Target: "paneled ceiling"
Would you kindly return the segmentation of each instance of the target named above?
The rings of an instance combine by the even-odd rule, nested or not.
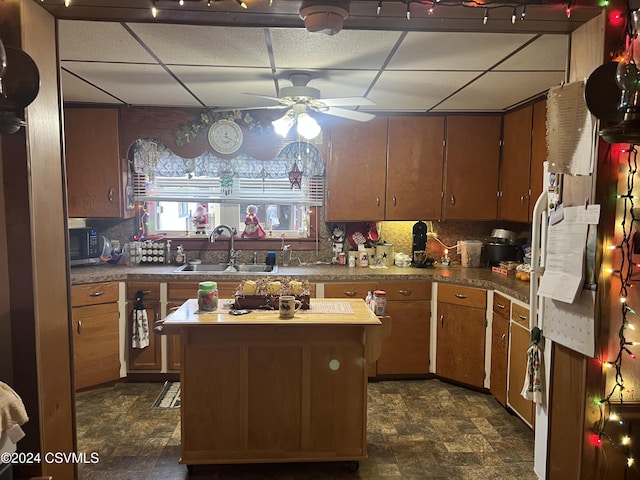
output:
[[[248,3],[246,11],[230,0],[215,2],[208,8],[205,2],[157,2],[160,12],[156,19],[150,18],[149,1],[131,0],[127,11],[116,2],[74,0],[69,8],[47,1],[41,4],[59,18],[59,44],[64,102],[193,107],[251,108],[271,106],[276,102],[263,97],[278,97],[280,87],[291,86],[288,75],[297,70],[311,73],[310,86],[320,90],[322,98],[365,96],[374,104],[358,107],[362,111],[413,112],[504,111],[541,94],[565,79],[570,31],[599,13],[599,9],[575,7],[569,20],[562,5],[529,6],[525,21],[520,20],[521,6],[490,9],[488,21],[483,25],[484,8],[439,5],[440,18],[429,14],[424,3],[410,3],[411,19],[406,19],[406,2],[384,2],[380,16],[376,16],[377,1],[341,2],[351,8],[342,30],[333,36],[307,32],[297,12],[301,2],[279,0]],[[517,15],[516,24],[510,21],[515,7]]]

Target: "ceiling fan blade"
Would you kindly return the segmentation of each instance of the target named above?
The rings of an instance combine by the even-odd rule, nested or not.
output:
[[[321,113],[323,113],[348,119],[364,122],[375,118],[374,114],[352,110],[342,108],[330,107],[325,110],[322,110]]]
[[[261,98],[270,100],[274,102],[280,103],[282,101],[280,98],[268,96],[266,95],[256,94],[247,92],[243,92],[243,95],[249,95],[249,96]]]
[[[278,105],[274,106],[270,106],[248,107],[236,107],[232,108],[228,107],[218,107],[210,108],[210,111],[214,112],[233,112],[237,111],[258,110],[280,110],[290,108],[286,105]]]
[[[350,106],[371,105],[375,105],[375,102],[365,97],[341,97],[339,98],[322,98],[317,101],[322,102],[325,106],[333,107]]]

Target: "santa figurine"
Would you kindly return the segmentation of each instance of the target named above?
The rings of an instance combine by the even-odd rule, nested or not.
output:
[[[206,235],[206,231],[208,224],[208,216],[207,209],[206,205],[202,204],[196,208],[192,221],[196,231],[195,234],[201,234]]]
[[[241,238],[261,238],[266,236],[266,233],[263,228],[260,224],[259,218],[257,216],[258,207],[254,205],[249,205],[247,208],[247,215],[245,219],[245,228],[242,234],[241,233]]]

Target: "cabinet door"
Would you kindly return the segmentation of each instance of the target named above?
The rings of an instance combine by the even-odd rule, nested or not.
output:
[[[117,303],[108,303],[91,306],[74,307],[72,311],[73,331],[74,373],[74,383],[76,390],[112,381],[118,380],[120,376],[119,337],[119,312]]]
[[[508,405],[524,419],[529,425],[533,425],[534,419],[534,406],[533,402],[522,397],[521,393],[524,383],[527,362],[526,353],[530,345],[530,331],[513,320],[510,324],[509,372],[508,377]]]
[[[377,363],[377,373],[381,375],[390,374],[429,374],[429,339],[430,301],[424,300],[420,301],[387,301],[387,313],[392,319],[391,333],[383,340],[381,353]]]
[[[120,158],[118,130],[118,110],[113,108],[68,108],[64,110],[65,129],[65,155],[67,182],[68,217],[132,217],[134,212],[132,202],[129,209],[126,208],[125,190],[127,179],[127,161]]]
[[[484,384],[484,365],[485,343],[485,310],[481,309],[437,302],[437,334],[436,375],[446,378],[482,388]]]
[[[497,400],[504,406],[506,406],[507,388],[507,370],[508,356],[509,334],[509,320],[503,316],[498,315],[494,313],[492,327],[492,341],[490,387],[490,391]]]
[[[149,301],[144,303],[147,314],[150,332],[149,337],[149,345],[142,349],[136,348],[132,348],[131,342],[132,332],[133,302],[129,302],[130,308],[128,309],[127,332],[127,337],[126,342],[128,346],[128,366],[129,370],[160,370],[162,367],[162,351],[161,340],[159,336],[153,333],[153,322],[160,318],[160,306],[159,302],[153,302]]]
[[[358,298],[365,299],[369,291],[377,290],[377,282],[359,282],[357,283],[324,283],[324,298]]]
[[[543,164],[547,159],[548,155],[546,133],[546,106],[547,104],[546,99],[533,104],[533,116],[532,135],[531,156],[530,179],[529,221],[533,220],[533,208],[537,199],[543,190]]]
[[[443,207],[443,219],[448,220],[495,220],[497,216],[497,204],[499,169],[501,121],[500,116],[449,116],[446,120],[445,189]]]
[[[499,219],[504,220],[522,222],[527,222],[529,218],[529,193],[532,121],[532,105],[526,107],[504,115],[503,152],[500,173],[500,188],[501,194],[499,202]]]
[[[444,117],[394,116],[389,118],[389,129],[385,215],[385,220],[414,220],[418,218],[425,220],[441,220],[443,163]]]
[[[378,117],[367,122],[358,122],[334,119],[331,128],[331,145],[329,161],[327,165],[325,215],[326,221],[357,221],[380,220],[384,218],[385,207],[384,203],[385,191],[387,136],[387,117]]]

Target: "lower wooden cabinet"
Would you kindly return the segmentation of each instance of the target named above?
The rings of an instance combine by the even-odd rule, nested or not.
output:
[[[126,342],[128,353],[128,370],[156,370],[160,371],[162,367],[162,350],[161,339],[153,333],[153,323],[160,318],[161,307],[160,304],[160,283],[148,282],[127,282],[127,326],[126,330],[127,334]],[[142,301],[146,311],[150,329],[149,338],[149,345],[144,348],[133,348],[131,340],[132,336],[133,314],[136,301],[136,293],[143,290],[144,294]]]
[[[81,389],[117,380],[120,376],[119,333],[119,315],[118,300],[119,290],[117,281],[92,284],[71,286],[72,306],[73,340],[74,378],[75,389]]]
[[[386,314],[391,317],[392,326],[389,335],[384,339],[380,356],[377,362],[377,375],[410,374],[424,375],[429,373],[429,345],[431,282],[420,281],[416,282],[405,281],[403,282],[380,282],[378,288],[386,292],[387,300]]]
[[[437,315],[435,319],[437,323],[436,354],[436,372],[438,376],[480,388],[484,386],[485,371],[484,371],[486,320],[486,290],[449,284],[438,284]]]
[[[530,425],[534,426],[535,410],[535,404],[530,400],[525,399],[521,394],[524,383],[527,365],[527,358],[526,353],[531,343],[529,324],[529,310],[521,306],[514,303],[512,309],[510,328],[509,366],[507,400],[508,406]]]
[[[491,344],[491,362],[490,391],[495,398],[505,407],[507,403],[507,383],[508,361],[509,339],[509,328],[511,301],[505,297],[496,292],[493,297]]]

